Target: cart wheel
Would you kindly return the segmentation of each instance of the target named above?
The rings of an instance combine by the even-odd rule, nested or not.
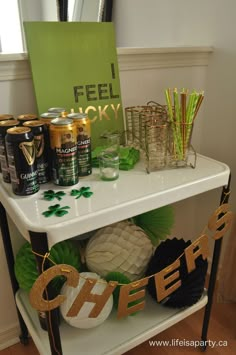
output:
[[[21,335],[19,336],[20,342],[21,344],[25,345],[25,346],[29,344],[29,340],[28,336]]]

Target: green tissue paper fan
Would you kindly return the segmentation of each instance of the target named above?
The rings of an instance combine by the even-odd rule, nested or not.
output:
[[[26,242],[20,249],[17,255],[16,256],[14,268],[16,278],[18,282],[20,288],[21,288],[29,292],[31,288],[36,279],[37,279],[38,275],[35,258],[34,254],[32,252],[30,243]]]
[[[167,236],[171,234],[171,230],[174,224],[174,210],[171,204],[163,207],[141,214],[137,216],[133,217],[133,222],[144,230],[149,237],[153,245],[156,246],[159,244],[160,240],[164,240]]]
[[[29,292],[32,287],[38,276],[37,267],[36,263],[35,256],[32,251],[30,243],[26,242],[19,250],[16,256],[14,268],[16,278],[18,282],[20,288],[21,288]],[[80,256],[79,252],[70,241],[64,241],[59,243],[58,243],[51,248],[49,258],[57,264],[67,264],[75,267],[79,272],[80,268]],[[58,277],[53,280],[53,285],[55,290],[59,291],[65,279],[64,277]]]
[[[118,272],[110,272],[106,275],[105,279],[107,282],[112,281],[116,281],[121,284],[127,284],[131,283],[131,280],[122,273]],[[116,309],[118,309],[119,298],[120,290],[121,285],[117,285],[114,291],[113,292],[113,303]],[[141,302],[141,300],[139,300],[129,303],[129,307],[133,306]],[[139,312],[135,312],[131,314],[129,315],[131,316],[135,315]],[[132,293],[131,294],[139,291],[135,290],[130,292]]]

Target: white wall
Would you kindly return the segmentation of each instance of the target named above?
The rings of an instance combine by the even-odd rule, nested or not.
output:
[[[227,162],[232,160],[232,150],[231,142],[233,141],[228,139],[228,133],[232,138],[233,132],[232,128],[233,123],[234,85],[236,76],[234,68],[235,64],[236,48],[236,29],[235,20],[236,2],[233,0],[199,0],[196,5],[193,1],[185,0],[149,0],[145,1],[139,0],[120,0],[114,2],[114,20],[116,28],[117,47],[153,47],[190,46],[207,45],[214,46],[214,55],[212,55],[208,71],[207,84],[204,106],[205,113],[204,124],[205,134],[201,140],[203,144],[202,147],[216,157],[226,158]],[[219,146],[217,136],[221,138],[223,130],[225,133],[225,143],[227,143],[227,150]],[[181,86],[184,81],[184,77],[180,82],[179,78],[174,78],[172,81]],[[214,131],[216,138],[214,141],[208,138]],[[162,84],[157,83],[159,89]]]
[[[126,47],[158,47],[192,45],[214,45],[220,42],[217,34],[221,33],[220,37],[223,38],[227,35],[228,39],[224,38],[226,42],[230,43],[233,35],[229,32],[234,30],[235,16],[234,12],[236,5],[234,0],[198,0],[197,3],[192,0],[145,0],[119,0],[114,2],[114,14],[113,18],[116,25],[117,41],[117,46]]]
[[[21,114],[28,113],[37,113],[35,100],[33,84],[31,79],[25,79],[21,80],[13,80],[0,82],[0,91],[1,103],[0,105],[2,113],[8,113],[12,114],[16,117]]]
[[[22,20],[25,21],[40,21],[42,17],[42,10],[41,1],[35,0],[18,0],[19,2],[19,7],[21,11]]]
[[[200,0],[196,2],[189,0],[128,0],[114,1],[114,19],[116,31],[117,46],[126,47],[156,47],[209,45],[214,47],[214,52],[210,59],[206,78],[205,97],[201,113],[197,118],[198,124],[201,128],[198,132],[194,129],[197,151],[201,153],[228,164],[232,173],[230,204],[232,210],[236,212],[236,175],[235,142],[236,123],[234,109],[236,73],[235,67],[236,59],[236,24],[235,20],[236,4],[235,0]],[[215,207],[219,202],[219,191],[213,191],[197,197],[195,227],[198,231],[206,221],[206,216],[210,215]],[[177,87],[187,87],[182,83],[185,78],[178,77],[173,73],[172,82],[168,83],[170,72],[168,70],[166,85]],[[152,94],[161,99],[162,82],[156,82],[156,87]],[[227,242],[227,234],[223,244],[223,253]]]
[[[0,237],[0,270],[1,274],[0,283],[0,338],[0,350],[15,343],[19,341],[19,336],[20,334],[14,298],[11,287],[7,264],[5,256],[3,243]],[[14,241],[13,245],[14,253],[16,253],[19,248],[25,241],[9,218],[9,225],[10,233],[13,237]]]
[[[18,329],[17,319],[14,300],[11,288],[3,246],[1,238],[0,239],[0,273],[1,271],[0,283],[0,351],[4,347],[18,341],[19,330]],[[0,81],[0,101],[1,113],[10,113],[16,116],[22,113],[36,113],[36,106],[33,87],[31,79],[23,79],[19,80]],[[20,245],[24,242],[16,229],[12,223],[9,224],[12,232],[15,237],[14,249],[17,251]],[[2,64],[0,60],[0,65]]]

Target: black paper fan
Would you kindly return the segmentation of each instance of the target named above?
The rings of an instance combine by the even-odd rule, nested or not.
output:
[[[187,307],[192,305],[200,299],[203,293],[208,264],[207,260],[203,260],[201,254],[195,261],[196,265],[196,269],[189,273],[188,272],[184,254],[180,260],[180,266],[178,270],[180,274],[181,285],[178,289],[161,301],[161,304],[176,308]],[[146,276],[152,275],[159,272],[172,263],[178,258],[191,243],[191,241],[185,241],[182,239],[175,239],[168,239],[160,244],[157,248],[154,255],[150,261],[147,269]],[[151,296],[157,301],[157,297],[154,276],[149,281],[147,288]],[[177,281],[176,279],[173,283]]]

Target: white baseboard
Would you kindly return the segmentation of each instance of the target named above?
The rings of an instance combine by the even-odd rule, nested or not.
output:
[[[15,324],[14,324],[10,327],[6,329],[0,329],[0,350],[2,350],[15,344],[19,342],[20,329],[18,323],[17,323]]]

